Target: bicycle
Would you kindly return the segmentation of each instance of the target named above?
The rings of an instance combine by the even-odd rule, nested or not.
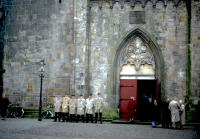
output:
[[[54,118],[54,114],[48,109],[53,107],[47,102],[46,101],[47,109],[48,110],[43,111],[41,114],[42,118],[46,118],[44,119],[49,118],[50,115],[52,119],[53,116]]]
[[[24,114],[24,109],[23,111],[22,107],[19,107],[19,104],[10,104],[8,107],[7,112],[5,117],[12,116],[14,116],[16,118],[22,118]],[[1,119],[1,115],[0,113],[0,117]],[[0,112],[1,114],[1,110]]]

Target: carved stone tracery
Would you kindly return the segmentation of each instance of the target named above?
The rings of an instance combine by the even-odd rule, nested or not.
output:
[[[122,66],[129,63],[135,65],[135,67],[137,71],[140,70],[140,66],[146,64],[146,63],[153,66],[154,71],[155,69],[155,64],[153,54],[148,45],[144,43],[143,42],[139,37],[135,37],[125,48],[123,52],[122,50],[122,56],[120,60],[120,65],[121,69],[119,70],[122,70]]]

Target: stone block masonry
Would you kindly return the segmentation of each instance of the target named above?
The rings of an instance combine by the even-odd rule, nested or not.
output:
[[[73,47],[73,20],[74,0],[63,0],[61,5],[58,0],[9,0],[11,1],[1,0],[1,4],[4,9],[5,13],[4,21],[3,22],[4,28],[1,28],[1,34],[4,38],[4,51],[5,55],[4,60],[4,68],[6,71],[4,75],[4,91],[8,96],[12,103],[21,103],[23,107],[34,107],[38,105],[39,101],[40,82],[39,73],[39,63],[40,59],[45,59],[46,66],[45,67],[45,77],[43,81],[43,106],[48,99],[51,103],[53,98],[58,91],[62,94],[70,90],[70,81],[72,70],[72,59],[71,51]]]
[[[198,1],[192,1],[191,8],[192,9],[191,14],[192,14],[191,19],[191,42],[190,46],[191,54],[190,53],[191,59],[191,95],[190,99],[191,99],[193,104],[198,104],[200,100],[200,2]]]
[[[112,98],[119,94],[116,92],[111,93],[112,87],[110,83],[112,80],[113,71],[111,70],[113,65],[110,59],[115,53],[120,39],[128,32],[134,28],[140,27],[144,29],[148,32],[155,38],[161,49],[164,60],[165,65],[164,82],[165,97],[171,98],[176,96],[179,99],[183,99],[186,94],[186,78],[187,56],[187,12],[186,7],[184,1],[176,8],[172,3],[168,3],[167,8],[164,7],[163,3],[157,3],[156,8],[152,7],[152,3],[147,3],[143,9],[141,5],[137,4],[132,8],[130,3],[126,3],[122,9],[122,3],[116,2],[111,9],[109,3],[103,3],[99,9],[100,5],[94,3],[91,9],[91,13],[90,22],[91,30],[90,63],[90,70],[91,78],[90,82],[91,86],[90,90],[103,92],[105,96],[106,102],[112,102]],[[129,15],[130,11],[145,11],[145,19],[146,23],[138,24],[129,24]],[[173,87],[171,86],[176,85]]]

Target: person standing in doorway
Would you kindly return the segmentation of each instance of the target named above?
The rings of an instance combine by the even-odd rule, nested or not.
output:
[[[75,118],[76,112],[77,103],[75,97],[75,95],[72,95],[72,97],[69,102],[70,116],[70,122],[75,122]]]
[[[84,124],[85,121],[84,118],[84,113],[85,103],[85,99],[84,99],[82,94],[80,94],[80,98],[78,99],[77,100],[77,123],[79,120],[80,115],[81,116]]]
[[[68,97],[68,93],[65,93],[65,97],[63,97],[62,108],[63,117],[63,121],[61,122],[64,122],[65,120],[65,114],[67,118],[66,120],[67,123],[69,120],[69,104],[70,98]]]
[[[179,112],[180,106],[178,102],[177,103],[177,98],[173,98],[175,99],[169,103],[169,108],[171,112],[171,118],[172,126],[175,130],[176,127],[176,125],[180,120]]]
[[[179,128],[184,129],[184,127],[183,127],[185,124],[185,105],[184,105],[182,100],[179,101],[180,107],[179,113],[180,115],[180,123],[181,127]]]
[[[162,103],[162,109],[161,107],[162,113],[162,128],[166,128],[164,127],[169,128],[170,123],[171,121],[170,120],[171,114],[169,108],[169,104],[170,100],[168,97],[165,102]]]
[[[60,122],[61,116],[62,112],[61,114],[62,110],[62,102],[63,100],[61,96],[60,98],[60,93],[57,93],[57,97],[54,98],[54,108],[55,106],[54,110],[55,114],[55,118],[53,122],[56,122],[57,120],[57,118],[59,118],[59,122]]]
[[[157,101],[155,98],[154,101],[152,105],[151,112],[151,113],[152,127],[155,128],[156,128],[156,124],[155,126],[157,120],[158,122],[159,120],[159,110],[157,105]]]
[[[97,121],[98,113],[100,116],[100,122],[102,125],[103,121],[102,123],[102,118],[103,104],[103,98],[101,98],[101,94],[99,93],[98,92],[98,96],[99,97],[95,98],[94,107],[95,105],[95,122],[93,123],[97,123]]]
[[[4,93],[2,98],[0,98],[0,108],[1,112],[2,120],[5,120],[5,117],[7,113],[7,109],[9,104],[9,99],[5,97],[7,96],[5,95]]]
[[[133,121],[135,116],[136,108],[136,103],[133,96],[129,99],[132,99],[128,102],[128,106],[127,110],[129,114],[130,121]]]
[[[88,119],[90,116],[91,123],[93,123],[93,107],[94,99],[92,98],[92,94],[89,94],[89,98],[86,99],[86,123],[88,123]]]

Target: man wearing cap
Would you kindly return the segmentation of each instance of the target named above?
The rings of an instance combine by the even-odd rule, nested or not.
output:
[[[60,98],[60,93],[57,93],[57,97],[54,98],[54,108],[55,106],[54,110],[55,114],[55,118],[53,122],[56,122],[57,120],[57,118],[59,118],[59,122],[60,122],[62,107],[62,101],[63,101],[61,97]],[[59,113],[59,117],[57,116]]]
[[[94,107],[95,105],[95,123],[97,123],[97,122],[98,112],[100,116],[100,122],[102,125],[102,118],[103,104],[103,98],[101,98],[101,94],[99,93],[98,92],[98,96],[99,97],[95,98]]]
[[[89,98],[86,99],[86,123],[88,123],[89,116],[90,116],[91,122],[92,124],[93,122],[93,109],[94,99],[92,98],[92,94],[89,94]]]
[[[72,97],[69,102],[70,116],[70,122],[75,122],[75,118],[77,103],[76,102],[75,95],[72,95]]]
[[[65,97],[63,97],[62,108],[63,117],[63,121],[61,122],[64,122],[65,120],[65,114],[67,118],[66,120],[67,123],[69,120],[69,104],[70,98],[68,97],[68,93],[65,93]]]
[[[84,124],[85,121],[84,118],[84,113],[85,103],[85,99],[84,99],[82,94],[80,94],[80,97],[77,101],[77,123],[79,120],[80,115],[81,116]]]

